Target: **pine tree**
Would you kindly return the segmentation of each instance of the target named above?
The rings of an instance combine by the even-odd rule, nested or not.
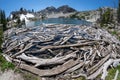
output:
[[[100,8],[98,9],[100,17],[98,20],[98,22],[101,22],[102,20],[102,16],[103,12],[102,8]]]
[[[2,21],[3,25],[3,31],[4,31],[8,28],[6,26],[7,22],[5,14],[5,11],[2,11],[3,23]]]
[[[2,38],[3,33],[3,29],[0,25],[0,52],[1,50]],[[2,14],[2,10],[0,8],[0,24],[2,24],[1,22],[2,20],[2,16],[1,18]]]
[[[17,23],[18,24],[22,23],[21,22],[20,18],[18,18]]]
[[[21,7],[20,10],[22,12],[25,10]]]
[[[120,0],[119,1],[117,12],[117,20],[119,24],[120,22]]]
[[[0,10],[0,24],[3,24],[3,31],[4,31],[8,28],[6,26],[7,22],[5,14],[5,11],[4,10]]]
[[[102,10],[99,11],[102,11],[102,12],[100,12],[100,25],[103,26],[105,25],[103,24],[108,24],[114,21],[112,20],[113,18],[113,14],[111,9],[110,8],[106,8],[108,9],[104,11],[104,14],[103,12]]]
[[[34,9],[32,9],[32,13],[34,13]]]
[[[0,24],[1,22],[1,9],[0,11]]]

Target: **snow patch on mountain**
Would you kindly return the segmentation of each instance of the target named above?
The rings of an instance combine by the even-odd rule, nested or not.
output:
[[[32,18],[36,17],[32,14],[28,13],[26,15],[22,14],[20,15],[20,19],[21,21],[25,20],[25,22],[26,22],[30,21],[27,19]]]

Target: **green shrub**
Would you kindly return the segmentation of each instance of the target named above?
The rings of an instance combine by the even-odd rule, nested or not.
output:
[[[111,34],[113,35],[117,35],[117,31],[112,31]]]
[[[120,66],[119,66],[114,69],[109,69],[108,72],[108,77],[107,75],[106,80],[113,80],[115,75],[116,71],[119,70],[119,74],[118,75],[117,80],[120,80]]]
[[[105,26],[107,24],[113,23],[113,16],[112,9],[108,8],[106,10],[102,10],[100,7],[99,12],[100,10],[100,20],[99,20],[101,27]]]
[[[15,65],[14,64],[7,61],[6,61],[4,57],[0,54],[0,67],[2,71],[9,69],[14,69],[15,67]]]
[[[86,80],[85,77],[78,77],[80,78],[76,78],[75,80]]]

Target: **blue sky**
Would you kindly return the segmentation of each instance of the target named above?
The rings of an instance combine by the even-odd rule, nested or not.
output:
[[[74,8],[79,11],[89,10],[96,9],[100,7],[106,6],[113,7],[115,6],[113,5],[117,6],[118,2],[118,0],[0,0],[0,9],[6,10],[5,11],[7,15],[8,16],[12,10],[13,11],[18,10],[22,7],[27,9],[31,9],[29,10],[34,9],[36,11],[43,9],[49,6],[53,6],[58,7],[62,5],[69,5],[69,6]]]

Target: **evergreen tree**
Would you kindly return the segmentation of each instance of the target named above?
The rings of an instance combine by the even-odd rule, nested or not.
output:
[[[0,25],[1,23],[1,9],[0,11]]]
[[[98,10],[100,13],[99,12],[100,18],[96,21],[101,22],[102,18],[103,11],[102,8],[99,8]]]
[[[113,14],[111,9],[110,8],[106,8],[108,9],[103,11],[104,10],[100,9],[100,25],[103,26],[104,24],[108,24],[112,22],[113,22]]]
[[[22,23],[21,22],[20,18],[18,18],[17,23],[18,24]]]
[[[34,13],[34,9],[32,9],[32,13]]]
[[[3,31],[4,31],[8,28],[6,26],[7,22],[5,14],[5,11],[2,11],[3,21],[2,19],[3,23],[2,21],[3,25]]]
[[[7,22],[5,14],[5,11],[4,10],[0,10],[0,24],[3,24],[3,31],[4,31],[8,28],[6,26]]]
[[[120,0],[119,1],[117,12],[117,20],[119,24],[120,22]]]
[[[107,24],[110,22],[112,22],[111,17],[111,10],[108,8],[106,12],[103,14],[103,18],[102,21]]]
[[[20,10],[22,12],[25,10],[21,7]]]

